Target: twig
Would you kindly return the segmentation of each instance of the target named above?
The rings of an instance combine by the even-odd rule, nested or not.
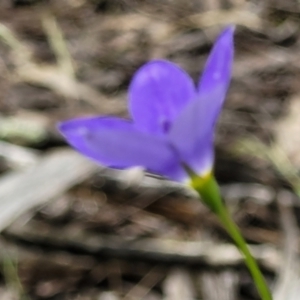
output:
[[[62,71],[72,78],[76,77],[75,76],[75,71],[74,71],[72,59],[69,52],[62,32],[60,28],[57,23],[56,19],[50,14],[46,14],[42,19],[42,23],[45,31],[47,33],[47,37],[53,51],[54,51],[58,64]]]
[[[105,235],[83,232],[73,232],[71,228],[60,229],[52,228],[51,229],[41,226],[40,222],[31,220],[27,225],[15,223],[5,231],[7,235],[37,245],[42,245],[54,247],[60,249],[74,249],[77,253],[88,254],[104,257],[133,259],[136,260],[140,259],[147,260],[154,262],[164,262],[183,263],[189,265],[204,264],[217,267],[226,266],[233,266],[242,265],[243,259],[241,255],[234,245],[230,244],[219,244],[206,241],[186,241],[148,238],[136,240],[132,240],[124,239],[119,236]],[[270,269],[276,270],[281,262],[281,258],[275,247],[268,245],[261,245],[257,246],[251,246],[252,253],[259,263]]]
[[[80,99],[84,100],[97,109],[98,113],[102,112],[107,114],[112,113],[119,113],[125,111],[125,104],[115,100],[110,100],[98,91],[92,88],[92,87],[80,82],[70,75],[71,69],[66,72],[66,68],[70,69],[70,63],[66,57],[66,53],[62,54],[62,50],[55,49],[61,53],[56,55],[60,55],[60,65],[38,64],[34,61],[30,49],[17,39],[11,30],[2,24],[0,22],[0,39],[10,47],[13,55],[13,62],[15,66],[15,73],[20,81],[47,88],[64,97],[77,100]],[[65,66],[62,68],[62,63]]]

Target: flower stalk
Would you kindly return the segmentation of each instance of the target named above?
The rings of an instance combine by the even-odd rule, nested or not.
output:
[[[191,179],[192,177],[191,185],[194,190],[199,194],[202,200],[215,214],[219,219],[239,250],[242,254],[244,258],[246,264],[251,274],[259,294],[262,300],[272,300],[272,296],[264,277],[256,261],[252,255],[248,247],[246,242],[241,233],[239,229],[233,220],[231,216],[223,202],[220,194],[219,187],[213,175],[210,173],[204,177],[200,177],[192,173]]]

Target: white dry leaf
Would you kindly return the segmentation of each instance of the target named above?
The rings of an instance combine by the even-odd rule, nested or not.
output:
[[[273,288],[273,300],[298,300],[300,291],[300,267],[298,255],[299,244],[298,243],[299,230],[296,217],[293,208],[290,194],[282,191],[278,195],[277,199],[281,226],[282,228],[282,244],[283,248],[281,265],[277,272],[277,280]]]
[[[237,5],[230,9],[214,9],[199,13],[190,15],[185,19],[181,21],[183,21],[192,23],[195,27],[206,28],[218,25],[223,26],[230,24],[240,25],[255,31],[261,32],[263,31],[265,20],[261,17],[262,13],[262,9],[260,5],[247,4],[239,3],[243,5]]]
[[[291,287],[290,292],[287,298],[285,299],[288,300],[299,300],[300,290],[300,279],[298,279],[298,280],[294,282],[294,283]]]
[[[300,279],[296,280],[295,280],[289,283],[289,288],[283,296],[274,298],[274,300],[299,300],[300,294]]]
[[[300,169],[300,94],[298,94],[293,96],[290,100],[289,106],[286,114],[281,120],[276,122],[275,129],[275,142],[277,145],[297,169]]]
[[[163,286],[164,300],[192,300],[196,299],[195,292],[192,280],[191,275],[187,269],[181,268],[177,267],[179,268],[174,268],[170,271],[165,280]]]
[[[144,178],[145,174],[145,170],[144,168],[140,166],[135,166],[137,167],[132,167],[125,170],[120,174],[124,175],[121,177],[121,183],[123,186],[123,188],[127,188],[137,186],[139,186]]]
[[[17,140],[22,142],[24,144],[37,143],[43,140],[47,137],[49,128],[49,120],[45,117],[40,114],[31,113],[31,112],[22,111],[12,116],[6,116],[0,115],[0,138],[9,141],[13,141]]]
[[[113,292],[108,291],[106,292],[102,292],[97,299],[98,300],[117,300],[121,299],[117,296],[117,294]]]

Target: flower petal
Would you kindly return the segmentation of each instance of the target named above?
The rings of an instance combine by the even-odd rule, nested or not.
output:
[[[186,173],[181,166],[177,156],[168,144],[164,138],[144,133],[137,131],[132,123],[128,121],[116,118],[104,117],[87,118],[75,119],[63,122],[59,126],[60,131],[71,145],[84,155],[106,166],[121,168],[126,168],[134,166],[142,166],[149,171],[166,176],[174,180],[181,181],[186,177]]]
[[[170,142],[176,150],[182,162],[194,172],[198,175],[204,175],[212,170],[214,158],[213,143],[214,126],[207,122],[206,121],[207,115],[205,110],[206,106],[205,101],[213,101],[216,95],[214,93],[210,95],[207,95],[206,99],[198,99],[190,104],[175,121],[169,133],[169,138]]]
[[[146,132],[157,133],[166,133],[169,129],[172,122],[189,102],[195,98],[196,94],[196,90],[193,82],[187,73],[171,62],[162,60],[155,60],[146,64],[139,69],[134,76],[129,88],[129,97],[130,101],[129,108],[134,121],[139,129]]]
[[[171,143],[178,152],[182,161],[198,175],[203,175],[211,170],[213,166],[214,154],[213,148],[214,130],[214,125],[218,116],[224,101],[230,80],[233,57],[233,37],[234,27],[229,27],[225,29],[216,42],[208,59],[199,89],[197,99],[188,105],[174,122],[169,134],[169,138]]]
[[[198,92],[201,98],[203,98],[206,102],[206,107],[204,108],[208,113],[211,120],[205,120],[214,123],[216,120],[222,107],[230,81],[231,77],[233,59],[234,51],[233,42],[234,26],[228,26],[219,36],[215,43],[206,63],[206,64],[198,85]],[[207,95],[212,93],[217,89],[218,91],[218,98],[212,99],[211,97],[212,102],[207,101],[203,95]]]

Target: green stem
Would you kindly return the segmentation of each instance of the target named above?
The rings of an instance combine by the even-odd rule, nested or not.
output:
[[[232,219],[228,211],[221,198],[218,185],[215,180],[211,173],[209,176],[200,179],[199,177],[192,176],[192,186],[199,194],[204,203],[216,214],[228,233],[231,237],[239,250],[243,255],[247,266],[251,274],[257,289],[262,300],[272,300],[272,296],[270,291],[262,274],[256,261],[253,257],[239,229]]]
[[[272,300],[272,296],[270,291],[256,261],[253,257],[247,245],[238,228],[232,219],[225,206],[218,214],[217,214],[219,218],[235,243],[237,247],[244,256],[245,262],[251,274],[258,291],[260,295],[263,300]]]

